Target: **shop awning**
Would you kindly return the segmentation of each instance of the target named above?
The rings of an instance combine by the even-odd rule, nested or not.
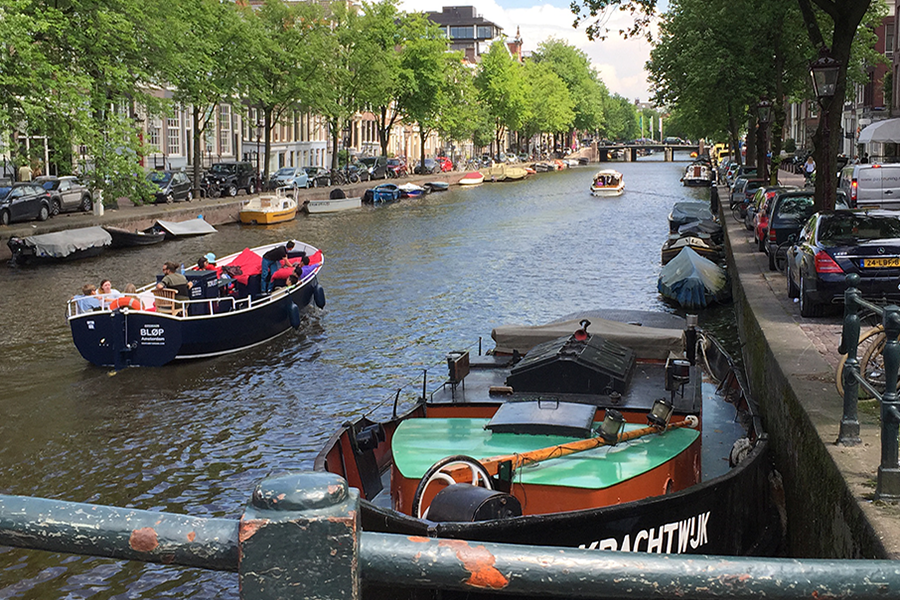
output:
[[[900,143],[900,118],[877,121],[863,128],[860,133],[858,143],[862,144],[875,143]]]

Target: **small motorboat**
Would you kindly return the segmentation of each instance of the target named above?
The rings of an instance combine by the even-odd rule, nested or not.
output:
[[[465,174],[463,176],[458,182],[458,184],[463,186],[470,185],[477,185],[483,183],[484,179],[484,175],[479,171],[473,171]]]
[[[708,259],[703,257],[690,247],[685,247],[661,269],[658,281],[658,291],[665,297],[676,302],[682,307],[688,309],[701,309],[715,302],[726,302],[731,299],[730,283],[725,269]]]
[[[609,169],[604,169],[595,174],[590,188],[592,195],[600,197],[614,197],[622,195],[624,191],[624,178],[623,174],[615,170]]]
[[[401,197],[409,198],[413,198],[421,196],[427,193],[427,188],[408,182],[398,186],[401,192]]]
[[[21,264],[31,262],[51,262],[63,260],[73,260],[97,255],[112,243],[112,235],[99,225],[94,227],[79,228],[44,234],[29,236],[23,238],[11,237],[7,242],[14,261]]]
[[[366,191],[362,198],[363,203],[377,204],[384,204],[396,201],[400,199],[402,195],[400,188],[396,184],[384,183]]]
[[[133,297],[140,301],[116,306],[108,305],[85,311],[77,296],[67,303],[67,316],[76,348],[86,360],[98,366],[121,368],[129,366],[162,366],[175,360],[207,358],[235,352],[258,345],[301,325],[301,312],[314,302],[321,309],[325,304],[324,290],[319,286],[317,276],[323,264],[322,251],[298,241],[287,257],[297,266],[293,269],[286,267],[274,273],[271,279],[286,283],[269,294],[262,293],[261,270],[263,253],[286,244],[288,240],[242,251],[217,260],[215,270],[186,269],[183,273],[191,285],[188,300],[177,299],[176,290],[157,289],[157,278],[137,290]],[[302,275],[297,283],[290,283],[289,276],[298,272]],[[309,258],[309,264],[303,265],[304,257]]]
[[[164,231],[167,239],[205,235],[218,232],[217,230],[200,216],[199,217],[178,222],[157,220],[153,227],[158,230]]]
[[[308,214],[320,214],[337,212],[360,208],[362,204],[362,197],[348,198],[333,198],[317,200],[311,200],[305,203],[304,208]]]
[[[251,224],[266,225],[289,221],[295,219],[298,209],[297,188],[291,187],[278,187],[273,194],[265,194],[254,197],[246,202],[240,211],[240,221],[244,224]]]
[[[345,423],[327,442],[315,461],[315,469],[339,475],[360,492],[362,530],[436,538],[618,551],[731,555],[774,555],[784,533],[770,476],[773,470],[767,437],[739,372],[720,345],[694,327],[658,328],[577,316],[549,327],[505,326],[491,333],[499,348],[487,356],[473,356],[467,351],[452,351],[446,357],[447,376],[408,410],[379,423],[364,417]],[[702,384],[705,375],[721,382],[718,390]],[[501,345],[513,353],[498,352]]]
[[[664,266],[668,263],[680,253],[683,248],[688,247],[695,251],[701,256],[715,262],[721,260],[723,255],[720,247],[714,244],[708,234],[688,235],[670,234],[668,239],[664,243],[661,250],[661,261]]]
[[[112,240],[111,245],[114,248],[118,248],[144,246],[159,243],[165,240],[166,236],[165,232],[152,227],[145,230],[135,230],[133,231],[111,226],[102,227],[110,234]]]
[[[713,179],[713,171],[710,164],[705,161],[696,161],[687,166],[681,180],[684,186],[703,187],[708,187],[712,185]]]
[[[695,222],[714,222],[714,217],[712,213],[708,202],[688,201],[683,202],[676,202],[668,217],[670,233],[678,233],[681,226]]]
[[[449,188],[449,183],[444,181],[424,182],[423,186],[428,189],[432,192],[447,191]]]

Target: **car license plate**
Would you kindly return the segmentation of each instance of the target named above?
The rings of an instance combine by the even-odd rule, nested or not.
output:
[[[862,264],[863,268],[873,268],[896,267],[900,267],[900,257],[885,257],[883,258],[867,258],[862,260]]]

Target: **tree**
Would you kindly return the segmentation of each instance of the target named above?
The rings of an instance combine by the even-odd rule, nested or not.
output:
[[[493,123],[494,133],[494,141],[498,152],[502,151],[501,142],[506,129],[516,130],[521,126],[526,104],[520,64],[510,55],[503,41],[494,41],[488,52],[482,55],[480,67],[475,79],[475,83],[480,99],[484,104]]]
[[[199,198],[202,155],[205,133],[210,124],[215,124],[215,110],[218,104],[236,98],[252,65],[251,43],[246,37],[247,30],[232,4],[209,0],[179,0],[178,6],[181,10],[177,19],[172,19],[170,26],[175,29],[171,34],[173,59],[169,64],[167,79],[174,88],[173,100],[177,104],[191,107],[193,145],[193,170],[192,177],[194,193]]]
[[[418,15],[414,15],[408,25],[419,30],[420,34],[408,40],[402,51],[401,68],[406,81],[402,88],[403,92],[398,99],[406,117],[417,124],[420,138],[422,166],[424,171],[425,145],[428,136],[438,127],[443,111],[453,98],[451,88],[454,81],[447,76],[451,73],[449,66],[450,62],[461,62],[462,56],[457,53],[447,54],[448,39],[439,28]],[[417,27],[416,20],[420,20]]]
[[[575,115],[574,111],[575,103],[565,83],[547,62],[527,61],[524,68],[524,79],[526,91],[527,108],[522,128],[526,138],[531,139],[540,133],[556,133],[568,131],[574,121]]]
[[[248,7],[240,8],[246,34],[255,42],[250,55],[254,60],[245,72],[247,97],[251,105],[258,107],[264,115],[263,126],[265,143],[263,177],[268,177],[272,131],[290,111],[303,107],[318,107],[321,103],[323,90],[327,89],[326,70],[322,62],[330,50],[326,44],[331,36],[319,6],[312,3],[285,3],[280,0],[267,0],[258,11]]]

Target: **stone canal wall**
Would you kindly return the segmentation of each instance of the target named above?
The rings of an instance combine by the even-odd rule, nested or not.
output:
[[[749,232],[732,218],[726,202],[722,217],[728,249],[728,267],[733,280],[734,301],[745,365],[752,392],[759,403],[768,434],[772,438],[776,465],[783,478],[787,515],[787,531],[791,556],[826,558],[900,558],[900,512],[895,504],[873,500],[881,447],[877,407],[860,405],[861,446],[836,445],[842,413],[842,400],[834,384],[840,314],[820,319],[801,319],[797,305],[786,297],[786,280],[782,274],[769,271],[766,256],[757,251]],[[720,198],[728,198],[726,189],[720,191]]]

